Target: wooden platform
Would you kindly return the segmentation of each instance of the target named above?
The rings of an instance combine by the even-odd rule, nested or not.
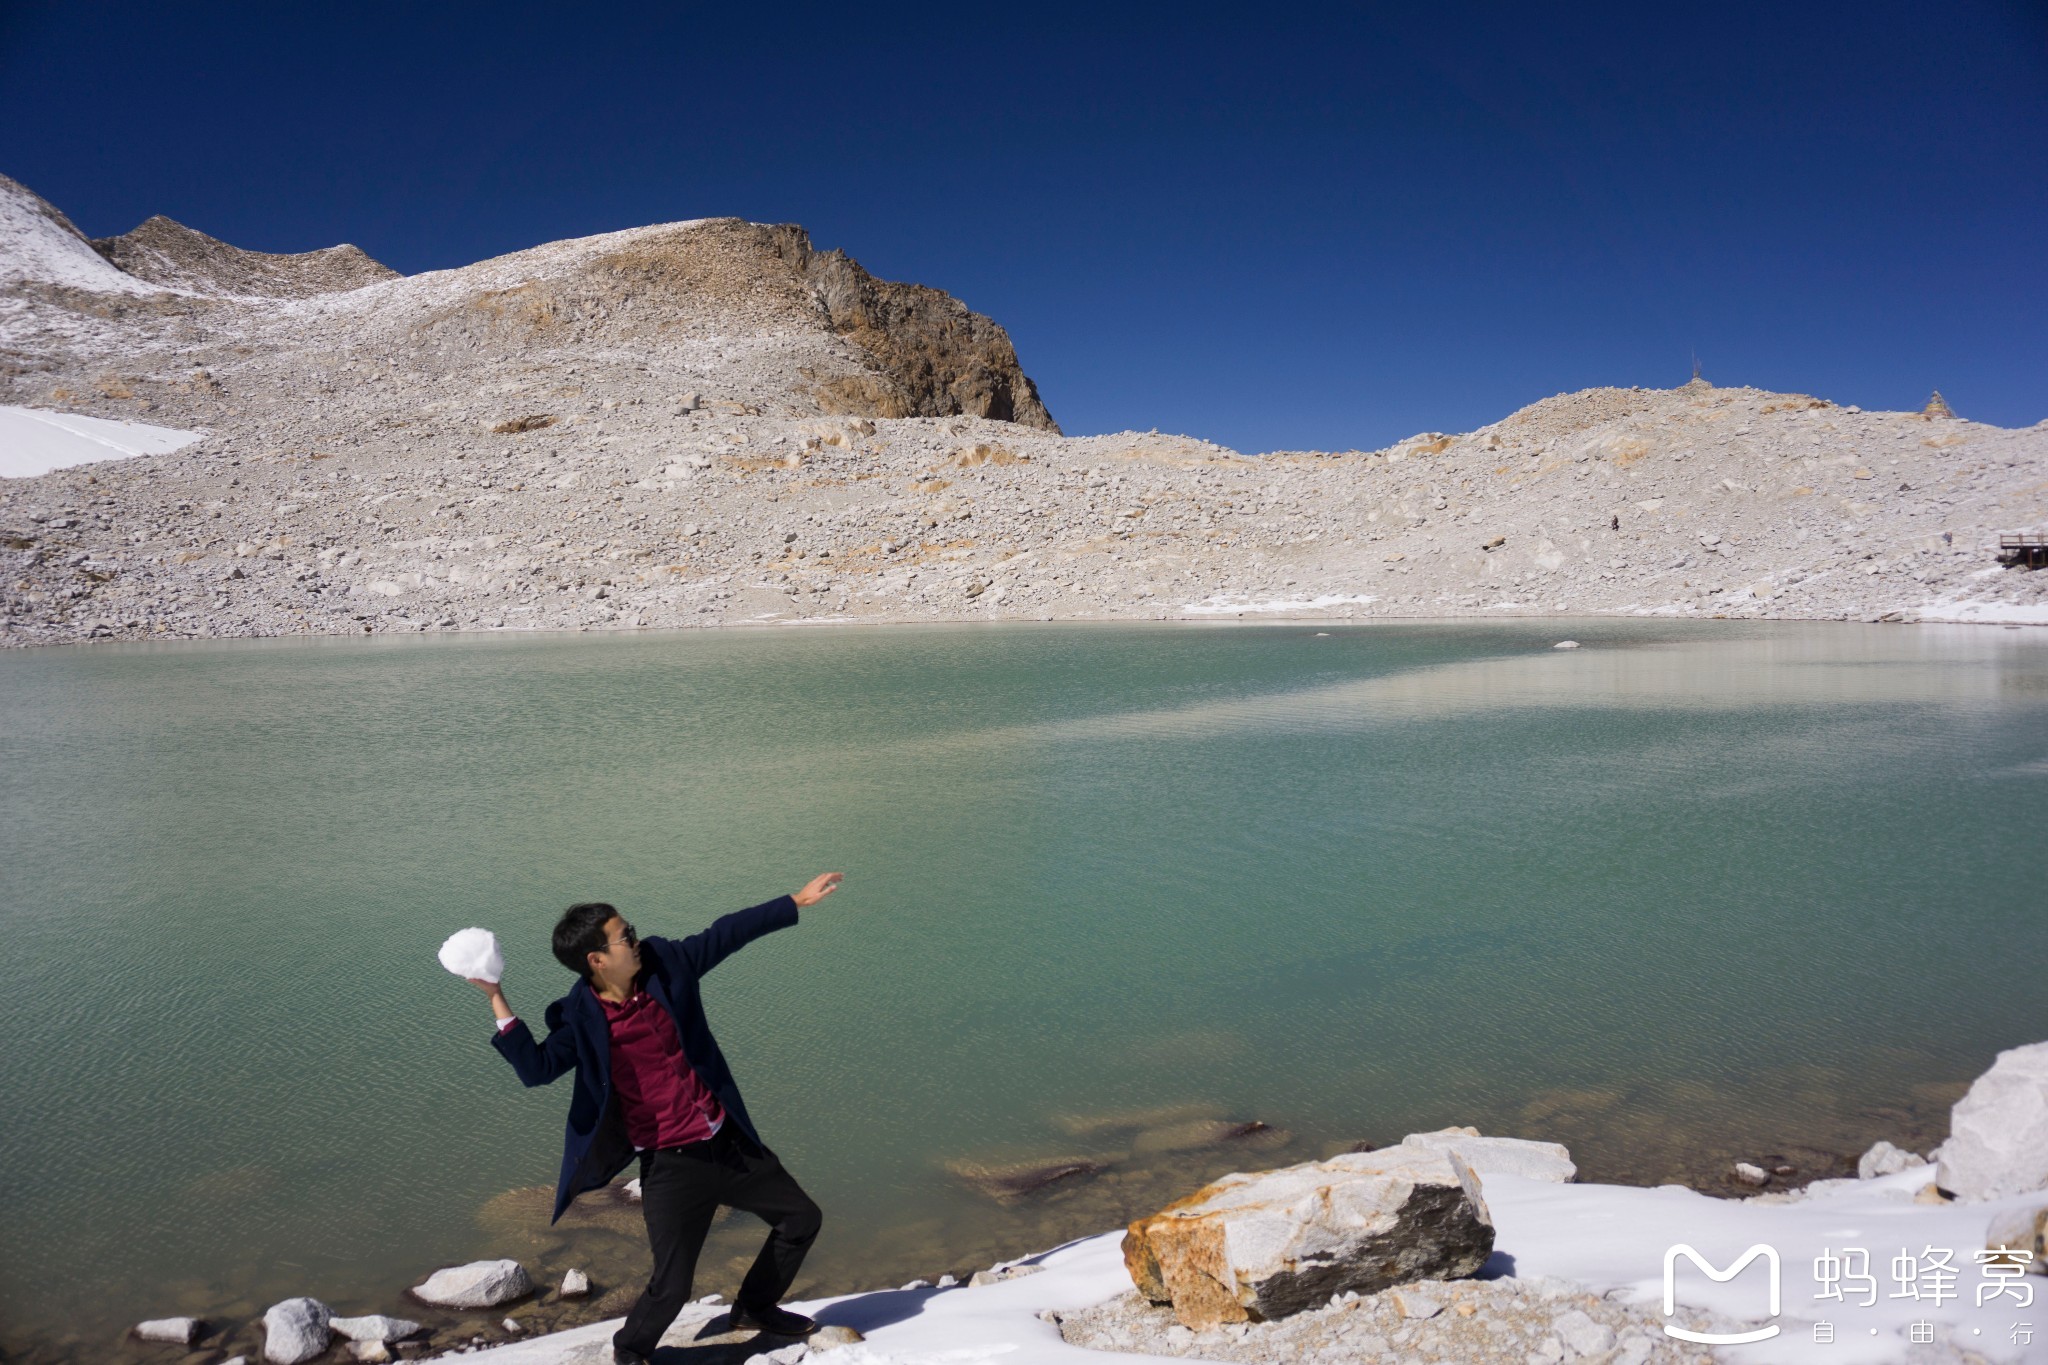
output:
[[[2000,536],[1999,560],[2003,563],[2030,569],[2048,567],[2048,535],[2036,534],[2013,534]]]

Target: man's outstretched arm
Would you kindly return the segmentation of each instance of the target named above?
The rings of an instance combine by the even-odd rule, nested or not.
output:
[[[530,1087],[551,1083],[577,1065],[573,1041],[567,1029],[552,1029],[545,1042],[536,1042],[530,1031],[509,1006],[500,983],[469,978],[470,982],[488,993],[498,1028],[492,1043],[514,1068],[524,1084]]]
[[[796,893],[723,916],[702,931],[672,944],[692,974],[702,976],[744,945],[765,934],[796,924],[798,909],[811,907],[839,888],[844,874],[831,871],[817,876]]]

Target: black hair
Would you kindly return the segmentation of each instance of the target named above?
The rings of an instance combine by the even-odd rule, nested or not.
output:
[[[593,902],[573,905],[562,914],[553,932],[552,949],[555,956],[566,967],[588,981],[589,972],[587,953],[606,951],[609,942],[603,928],[618,913],[609,903]]]

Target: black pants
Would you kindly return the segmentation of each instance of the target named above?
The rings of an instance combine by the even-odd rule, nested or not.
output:
[[[775,1306],[788,1290],[821,1226],[822,1213],[773,1154],[754,1143],[729,1118],[711,1139],[681,1147],[644,1152],[640,1158],[643,1210],[653,1256],[651,1280],[613,1339],[615,1347],[651,1357],[661,1337],[690,1300],[695,1264],[716,1211],[722,1205],[753,1214],[770,1224],[769,1237],[738,1290],[736,1302],[751,1307]]]

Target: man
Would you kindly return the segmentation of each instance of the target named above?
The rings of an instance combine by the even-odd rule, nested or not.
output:
[[[822,873],[797,893],[724,916],[688,939],[644,938],[607,903],[570,906],[553,931],[553,954],[582,980],[545,1012],[549,1035],[538,1042],[511,1009],[499,984],[473,979],[489,996],[499,1029],[493,1042],[529,1088],[575,1071],[554,1219],[582,1192],[609,1184],[638,1154],[643,1210],[654,1261],[651,1279],[612,1341],[616,1365],[643,1365],[690,1296],[695,1263],[715,1212],[722,1205],[755,1214],[770,1224],[770,1235],[735,1296],[731,1325],[779,1336],[804,1337],[817,1329],[814,1320],[779,1307],[820,1227],[822,1213],[760,1139],[704,1014],[697,981],[726,957],[759,936],[797,924],[799,909],[814,905],[838,888],[842,874]]]

